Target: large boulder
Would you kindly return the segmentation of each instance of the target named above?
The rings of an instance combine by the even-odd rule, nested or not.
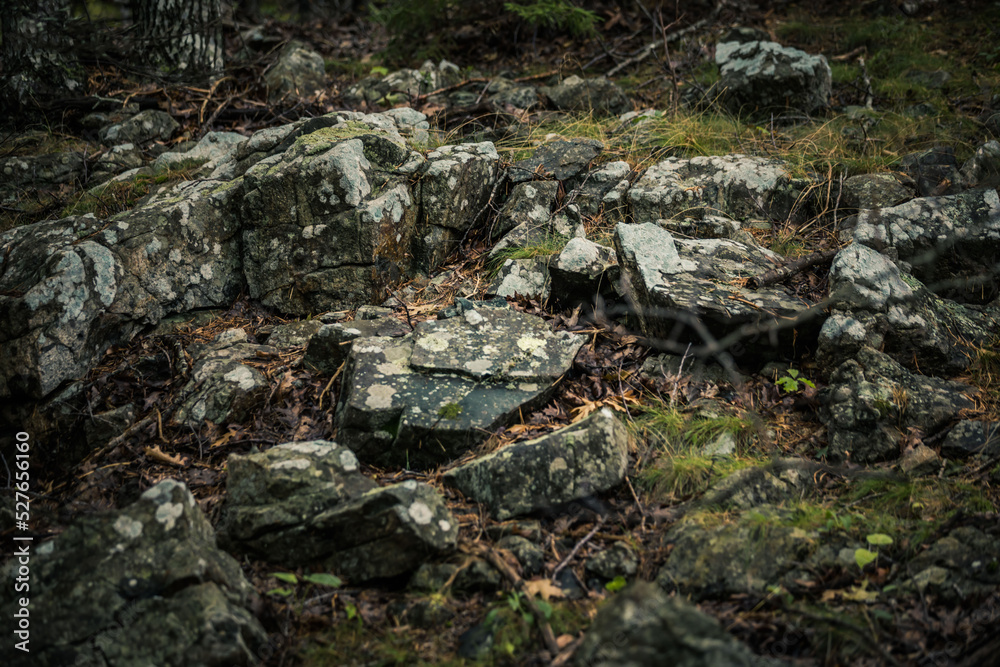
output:
[[[585,337],[564,332],[553,333],[542,319],[501,307],[467,304],[454,318],[418,323],[413,333],[399,338],[362,338],[354,341],[344,374],[343,393],[337,416],[338,440],[355,451],[362,460],[419,468],[440,464],[457,457],[485,439],[491,431],[546,400],[558,379],[568,370]]]
[[[381,287],[384,267],[401,265],[405,271],[417,221],[415,195],[408,181],[424,158],[408,149],[390,122],[388,129],[359,121],[341,121],[334,125],[295,138],[289,149],[259,161],[244,174],[245,194],[242,202],[244,267],[251,296],[282,311],[302,315],[326,310],[349,309],[373,300]]]
[[[231,303],[243,288],[238,243],[239,222],[236,213],[238,183],[199,181],[181,183],[150,198],[144,205],[105,223],[89,215],[19,227],[0,236],[0,248],[3,252],[0,305],[0,397],[16,393],[40,399],[65,381],[82,376],[112,344],[126,340],[144,325],[156,323],[168,314]]]
[[[707,214],[721,214],[740,221],[755,219],[785,219],[790,213],[799,193],[784,164],[778,160],[734,154],[722,156],[703,156],[687,159],[672,157],[652,165],[629,190],[627,196],[633,220],[638,223],[651,222],[658,219],[683,218],[701,219]]]
[[[30,654],[15,650],[11,637],[0,649],[4,664],[61,667],[65,665],[189,665],[199,667],[258,664],[256,654],[266,643],[266,634],[247,608],[254,592],[236,560],[216,547],[214,531],[185,485],[168,479],[147,490],[138,501],[123,510],[80,518],[56,538],[37,547],[30,557]],[[16,557],[7,563],[0,603],[4,618],[14,618],[19,604],[11,579],[19,572]]]
[[[610,489],[623,481],[627,465],[628,436],[624,425],[606,408],[578,423],[532,441],[514,444],[449,471],[444,478],[470,498],[486,505],[497,520],[504,520],[516,515],[548,509]]]
[[[723,630],[715,620],[681,597],[669,597],[654,585],[640,581],[614,596],[599,612],[574,657],[574,664],[583,667],[657,667],[666,663],[678,667],[725,667],[738,666],[755,667],[780,663],[758,656]]]
[[[832,74],[825,57],[821,55],[811,55],[797,49],[766,41],[720,43],[716,50],[716,62],[720,68],[719,85],[723,92],[723,102],[735,113],[761,113],[787,107],[809,113],[826,106],[832,91]]]

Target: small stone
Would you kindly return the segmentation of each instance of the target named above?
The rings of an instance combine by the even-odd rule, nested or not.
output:
[[[940,471],[943,465],[943,461],[935,451],[925,445],[921,444],[904,454],[899,463],[901,469],[908,477],[917,477],[935,474]]]

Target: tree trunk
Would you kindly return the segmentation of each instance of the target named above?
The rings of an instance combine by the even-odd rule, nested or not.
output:
[[[168,78],[190,80],[209,77],[222,71],[224,64],[224,56],[220,5],[219,0],[133,0],[133,14],[139,35],[139,52]]]
[[[71,94],[81,94],[83,86],[83,75],[74,56],[74,43],[67,30],[69,20],[68,3],[64,0],[7,0],[0,15],[0,28],[3,40],[2,49],[3,64],[0,68],[0,108],[13,111],[26,106],[41,106],[53,99]]]

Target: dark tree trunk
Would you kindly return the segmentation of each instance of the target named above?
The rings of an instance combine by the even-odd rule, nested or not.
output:
[[[58,97],[81,94],[83,87],[83,75],[73,54],[75,46],[68,30],[69,16],[67,0],[7,0],[0,15],[3,42],[0,75],[0,109],[11,111],[27,106],[41,106]]]
[[[222,71],[224,64],[224,56],[220,5],[219,0],[133,0],[133,15],[139,35],[139,50],[160,73],[174,79],[192,80],[209,77]]]

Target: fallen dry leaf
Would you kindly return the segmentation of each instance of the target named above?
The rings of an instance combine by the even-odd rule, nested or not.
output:
[[[540,596],[545,602],[552,598],[561,598],[565,597],[564,591],[558,586],[554,584],[548,579],[538,579],[525,582],[526,591],[534,597]]]
[[[185,466],[187,461],[179,455],[170,456],[162,451],[159,446],[149,447],[147,446],[144,450],[144,454],[149,458],[160,463],[181,467]]]

